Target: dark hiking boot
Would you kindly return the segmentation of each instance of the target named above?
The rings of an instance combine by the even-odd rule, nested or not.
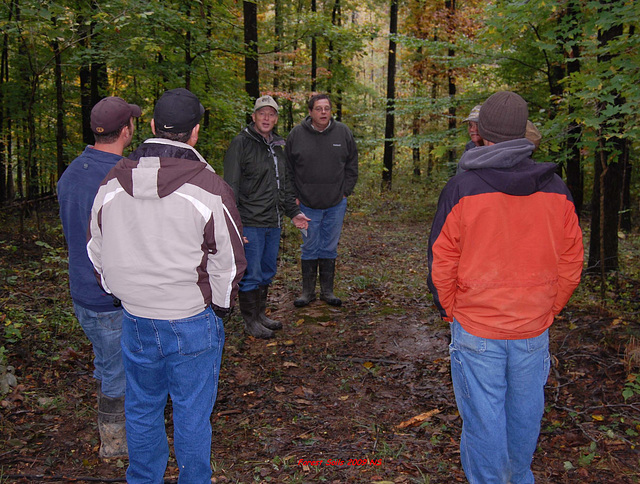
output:
[[[302,276],[302,285],[303,287],[301,296],[293,301],[296,307],[302,307],[307,305],[316,299],[316,294],[315,292],[317,276],[318,260],[301,260]]]
[[[262,325],[259,317],[260,311],[260,289],[256,289],[251,291],[239,291],[238,295],[239,299],[239,304],[242,316],[244,320],[245,331],[250,335],[256,338],[265,339],[273,338],[274,332]]]
[[[264,284],[263,286],[259,286],[260,296],[259,320],[261,325],[271,330],[279,330],[283,327],[281,322],[272,319],[266,316],[266,310],[268,294],[269,286]]]
[[[341,306],[342,302],[338,297],[334,295],[333,291],[335,271],[335,259],[319,259],[319,274],[321,290],[320,299],[333,306]]]
[[[112,398],[105,395],[98,388],[98,428],[100,436],[100,440],[99,457],[103,459],[120,458],[128,457],[128,451],[126,437],[125,421],[124,402],[124,396],[116,398]]]

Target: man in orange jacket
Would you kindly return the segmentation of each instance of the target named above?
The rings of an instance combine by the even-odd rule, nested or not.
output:
[[[464,171],[451,179],[441,193],[429,240],[429,286],[443,319],[451,323],[452,339],[450,347],[452,377],[457,405],[463,420],[460,460],[470,483],[534,483],[531,466],[544,409],[544,388],[550,365],[548,329],[579,283],[583,264],[582,234],[571,195],[552,163],[536,163],[530,158],[535,145],[525,138],[528,110],[526,102],[516,93],[503,91],[488,97],[480,110],[478,128],[485,145],[466,152],[459,162]]]

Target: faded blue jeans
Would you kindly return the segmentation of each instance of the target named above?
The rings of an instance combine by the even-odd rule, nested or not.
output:
[[[536,338],[517,340],[496,340],[477,337],[464,330],[458,321],[451,323],[452,339],[450,346],[451,370],[456,401],[463,423],[460,449],[463,468],[470,484],[530,484],[534,482],[531,464],[538,438],[544,409],[544,386],[548,377],[550,365],[548,329]]]
[[[300,209],[310,220],[308,223],[307,236],[302,235],[303,241],[301,248],[301,260],[332,259],[337,259],[337,250],[347,206],[347,198],[343,198],[341,202],[334,206],[326,209],[313,209],[308,207],[301,203]]]
[[[210,466],[212,433],[210,419],[216,397],[222,352],[225,338],[222,320],[208,307],[203,312],[188,318],[177,320],[158,320],[136,317],[124,310],[122,346],[127,382],[125,405],[127,440],[129,456],[129,465],[126,475],[128,483],[158,484],[163,482],[169,451],[164,421],[164,410],[170,394],[173,408],[174,444],[176,459],[179,469],[179,483],[198,484],[210,484],[212,471]]]
[[[122,357],[121,345],[122,323],[122,309],[105,312],[98,312],[82,307],[74,302],[73,305],[76,316],[84,332],[92,344],[94,353],[94,378],[101,382],[101,389],[103,394],[111,398],[119,398],[125,394],[125,375]]]
[[[277,258],[280,242],[281,229],[277,227],[259,227],[243,226],[243,236],[247,238],[248,242],[244,245],[247,267],[244,275],[240,283],[240,291],[246,291],[256,290],[259,286],[266,286],[270,285],[277,270]]]

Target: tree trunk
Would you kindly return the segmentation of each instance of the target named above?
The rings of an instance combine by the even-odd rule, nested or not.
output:
[[[281,4],[282,0],[274,0],[274,33],[275,37],[274,50],[273,73],[273,90],[277,93],[279,86],[279,69],[281,61],[281,57],[280,56],[282,48],[283,20],[281,11],[282,7]]]
[[[398,5],[398,0],[391,0],[390,17],[388,61],[385,130],[385,136],[383,162],[382,187],[383,191],[391,190],[392,185],[394,154],[395,118],[394,108],[395,104],[395,86],[396,64],[396,42],[394,37],[397,33]]]
[[[581,215],[584,201],[584,178],[582,168],[582,158],[578,144],[582,136],[582,126],[573,120],[569,125],[566,149],[568,154],[566,168],[566,179],[567,185],[573,197],[576,210],[579,216]],[[573,43],[571,54],[571,59],[567,64],[566,76],[568,77],[579,72],[581,67],[580,62],[580,49],[577,43]],[[578,16],[580,6],[574,1],[568,3],[566,16],[571,24],[575,24],[579,22]],[[569,109],[570,118],[574,108],[570,104]]]
[[[456,93],[456,85],[454,71],[452,67],[450,67],[447,74],[448,78],[448,88],[450,104],[448,117],[448,126],[449,132],[454,132],[457,126],[455,101]],[[447,20],[449,24],[448,32],[453,32],[453,21],[456,9],[455,0],[445,0],[445,7],[447,10]],[[451,171],[451,175],[455,174],[458,159],[457,156],[457,151],[454,146],[448,152],[448,165]],[[448,50],[448,56],[452,62],[455,55],[455,51],[451,46]],[[452,41],[454,39],[450,38],[448,40]]]
[[[59,42],[56,40],[52,42],[55,63],[54,72],[56,91],[56,149],[57,171],[57,176],[59,179],[66,167],[66,161],[64,155],[65,128],[64,119],[65,114],[64,109],[63,87],[62,78],[62,65],[61,54],[59,46]]]
[[[333,92],[334,85],[336,77],[333,74],[334,57],[336,64],[341,65],[341,60],[340,53],[335,50],[333,41],[330,41],[329,46],[329,51],[328,70],[330,74],[328,91],[329,93]],[[333,103],[335,107],[335,117],[337,121],[342,121],[342,91],[338,84],[337,91],[337,95],[333,97]],[[341,9],[340,0],[335,0],[332,12],[332,25],[337,26],[341,26]]]
[[[588,266],[590,271],[595,271],[604,274],[618,269],[618,222],[621,205],[621,196],[624,166],[622,156],[626,149],[626,141],[616,135],[623,121],[620,114],[615,114],[603,119],[598,135],[599,148],[596,157],[594,168],[594,191],[592,213],[592,226]],[[604,54],[598,57],[598,62],[609,65],[614,57],[608,53],[607,44],[618,37],[623,33],[622,25],[618,24],[598,33],[598,42]],[[618,91],[614,89],[606,94],[611,100],[602,100],[597,104],[598,112],[605,113],[610,104],[617,106],[625,103]],[[602,11],[607,11],[609,6],[609,0],[600,0]]]
[[[316,35],[314,31],[311,40],[311,91],[312,93],[316,92],[317,86],[317,52]],[[315,17],[317,10],[316,0],[311,0],[311,10]]]
[[[419,145],[415,145],[412,149],[413,173],[414,178],[419,179],[421,175],[420,156],[420,149]],[[412,133],[415,138],[419,137],[420,133],[420,117],[417,111],[414,115],[412,125]]]
[[[3,36],[2,51],[0,57],[0,205],[8,199],[7,195],[8,189],[8,181],[5,175],[8,168],[5,163],[5,128],[7,128],[4,122],[7,110],[4,103],[4,85],[8,80],[8,53],[9,41],[8,34],[5,32]],[[13,1],[10,6],[9,15],[9,21],[12,21]]]
[[[255,1],[243,0],[244,14],[244,35],[245,57],[245,89],[250,98],[254,100],[260,97],[259,74],[258,49],[257,3]],[[251,123],[251,116],[247,113],[247,123]]]

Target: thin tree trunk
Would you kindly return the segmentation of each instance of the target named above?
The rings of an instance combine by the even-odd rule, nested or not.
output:
[[[64,104],[62,80],[62,65],[61,54],[58,40],[52,42],[55,62],[54,72],[56,91],[56,147],[57,175],[59,179],[66,167],[66,161],[64,155],[65,125],[64,122]]]
[[[447,74],[448,78],[448,89],[450,104],[448,116],[448,126],[449,132],[453,132],[457,127],[455,99],[457,90],[456,87],[454,71],[452,67],[450,67]],[[445,7],[447,10],[447,20],[449,24],[449,32],[453,32],[453,27],[452,25],[456,9],[455,0],[445,0]],[[451,171],[451,175],[455,174],[458,159],[457,158],[457,151],[453,146],[448,152],[448,165]],[[448,50],[448,56],[452,61],[455,54],[455,50],[451,46]]]
[[[279,72],[281,60],[282,40],[283,27],[282,6],[281,4],[282,0],[274,0],[274,32],[275,36],[273,70],[273,90],[277,92],[280,84],[279,76]]]
[[[250,98],[254,100],[260,97],[259,74],[258,49],[257,3],[255,1],[243,0],[244,22],[244,35],[245,57],[245,89]],[[247,113],[247,123],[251,123],[251,116]]]
[[[601,178],[601,183],[594,183],[594,187],[599,186],[599,193],[593,197],[592,226],[599,227],[600,231],[592,231],[590,243],[589,260],[589,269],[593,271],[596,267],[602,275],[618,269],[618,224],[620,208],[620,194],[622,190],[622,174],[624,169],[622,155],[626,149],[624,139],[609,135],[610,131],[615,133],[623,118],[618,115],[605,120],[599,131],[599,148],[595,164],[595,176]],[[608,64],[612,61],[613,57],[606,49],[608,43],[623,34],[623,26],[619,24],[598,33],[598,41],[604,54],[598,57],[598,62]],[[600,113],[605,112],[610,102],[617,106],[623,104],[624,100],[620,93],[613,90],[613,101],[600,101],[597,108]],[[600,0],[602,11],[609,10],[610,0]]]
[[[394,108],[395,106],[395,85],[396,63],[396,45],[395,36],[397,32],[398,4],[398,0],[391,0],[390,17],[388,61],[385,129],[385,138],[383,160],[382,187],[383,191],[391,190],[392,186],[394,154],[395,118]]]
[[[317,50],[316,35],[314,31],[311,40],[311,93],[316,92],[317,86]],[[311,0],[311,10],[314,15],[317,13],[317,9],[316,0]]]

